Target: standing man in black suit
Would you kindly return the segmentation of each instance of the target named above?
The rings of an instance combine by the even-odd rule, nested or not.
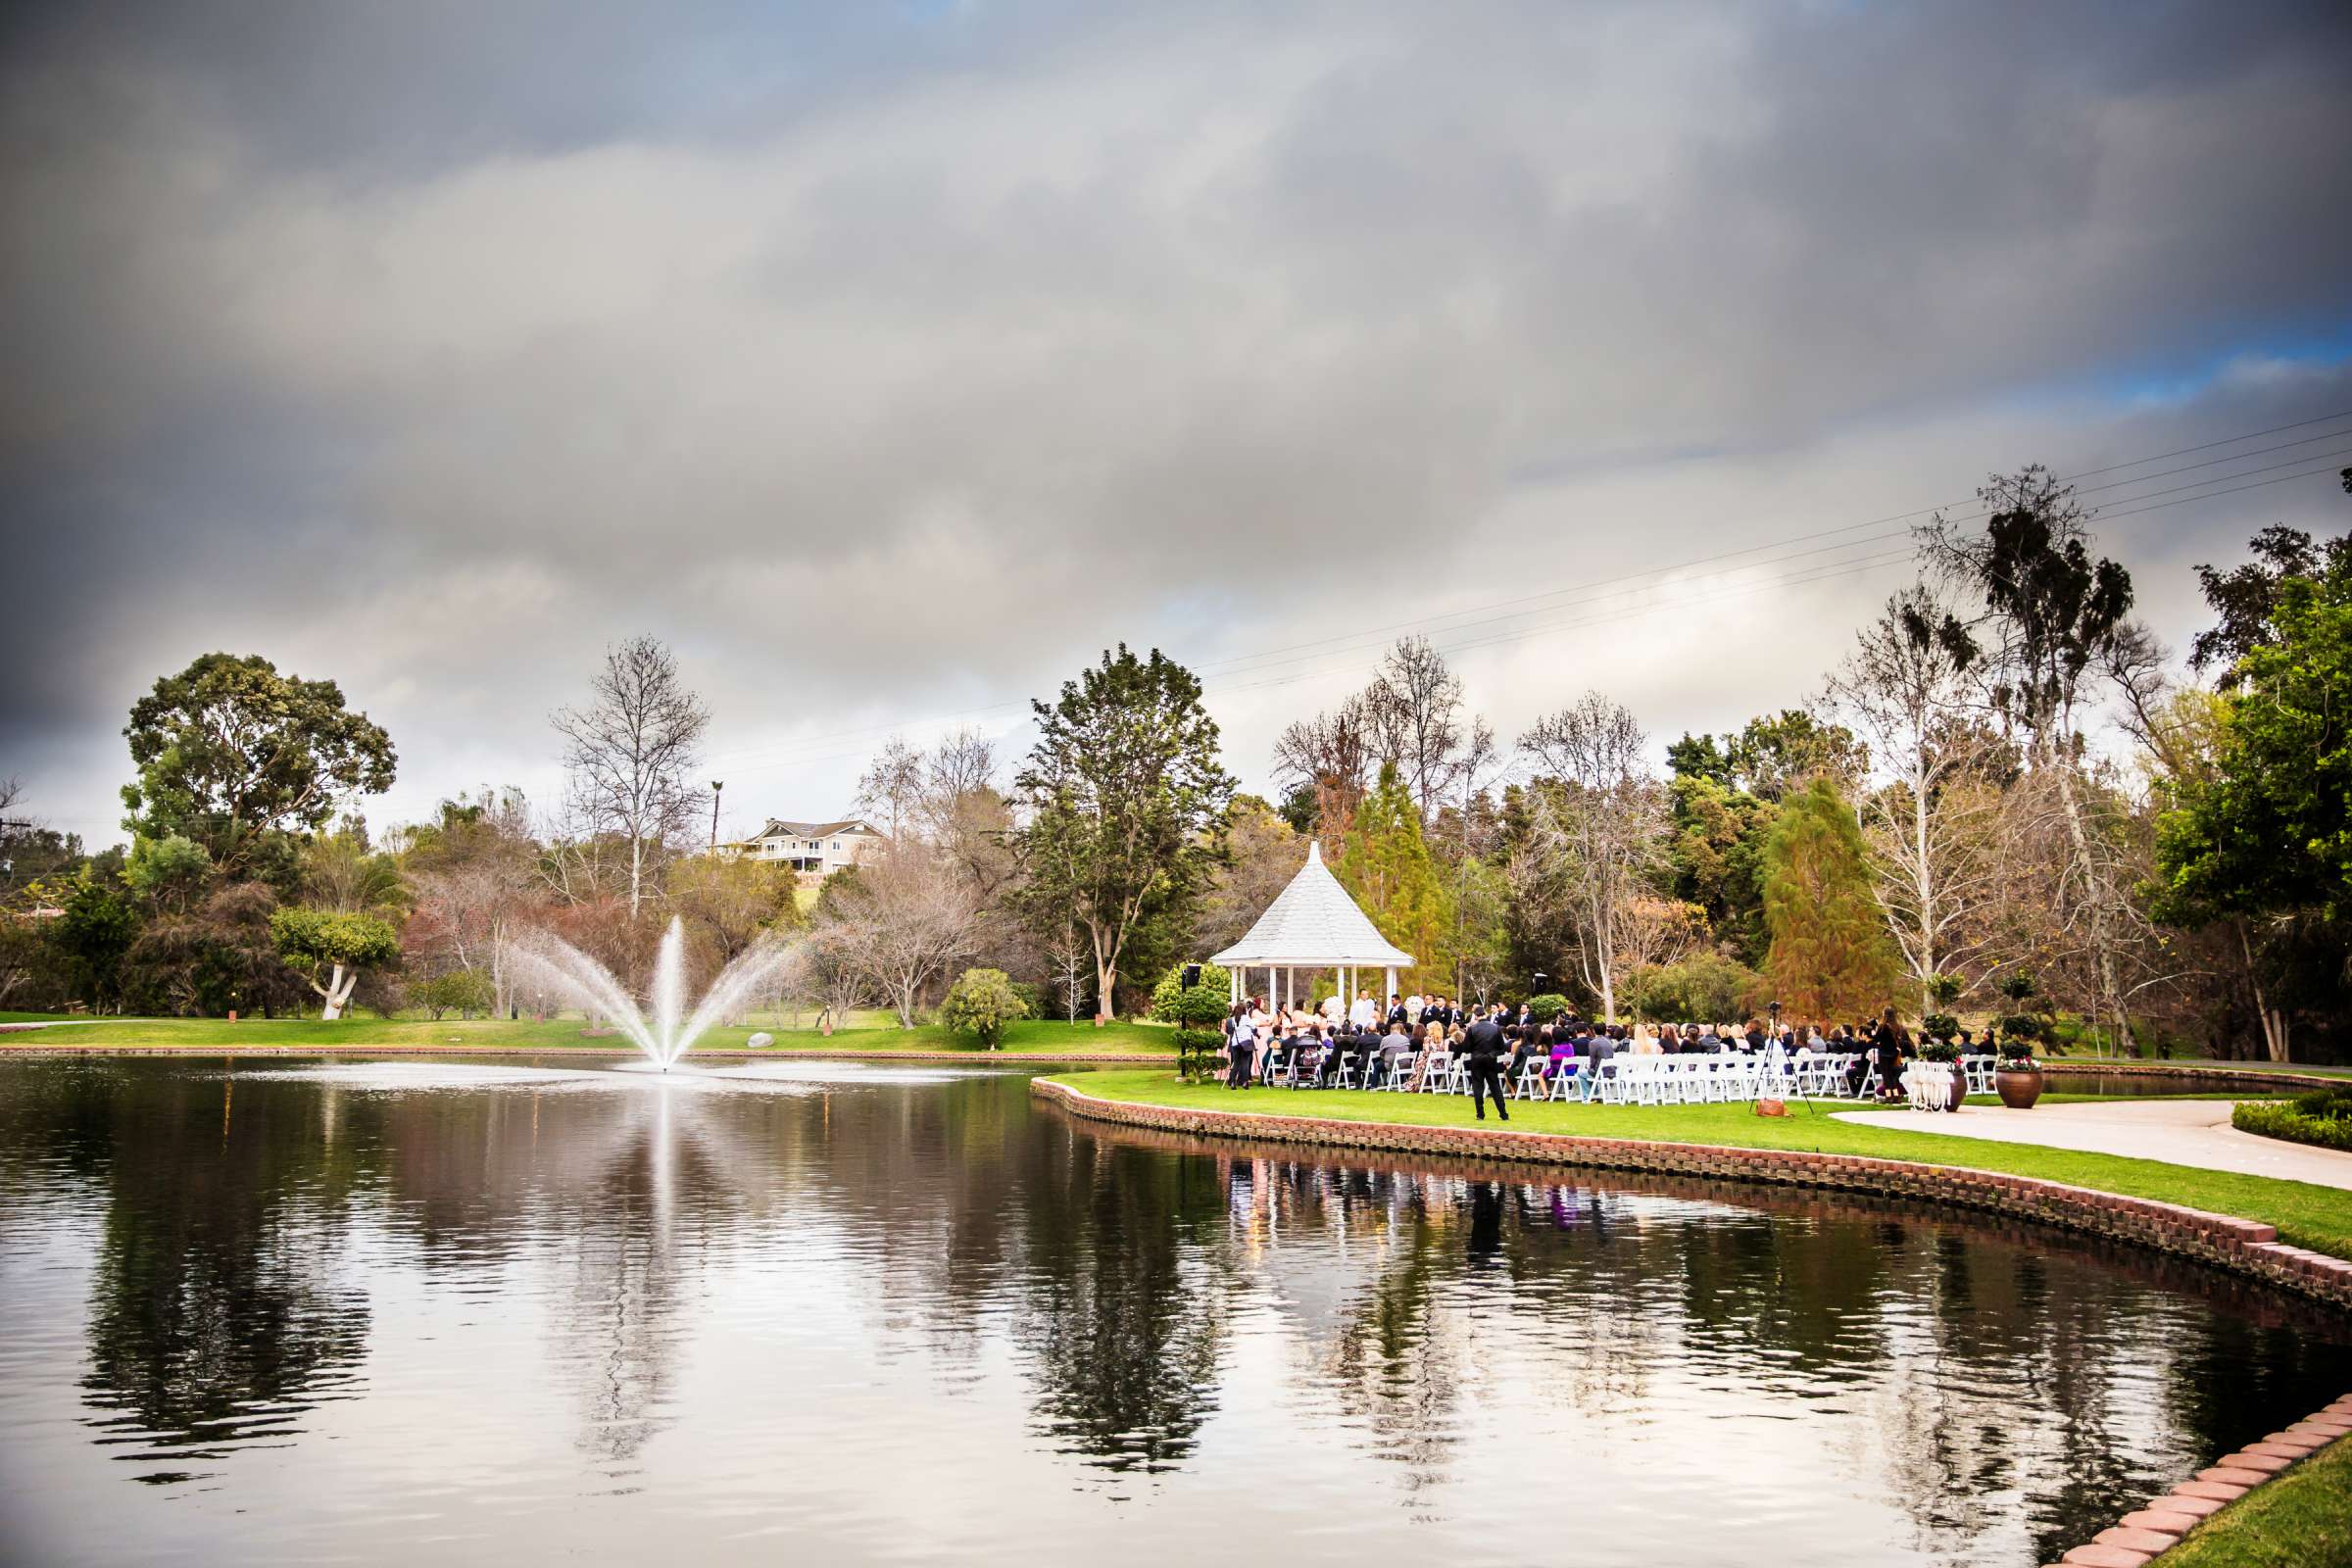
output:
[[[1468,1027],[1463,1048],[1468,1061],[1470,1085],[1478,1120],[1485,1120],[1485,1100],[1491,1094],[1499,1119],[1508,1122],[1501,1060],[1507,1044],[1502,1029],[1492,1013],[1481,1013]]]

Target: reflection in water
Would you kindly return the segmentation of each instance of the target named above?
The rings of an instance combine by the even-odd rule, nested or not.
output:
[[[1524,1170],[1441,1161],[1318,1163],[1292,1151],[1095,1129],[1032,1107],[1018,1079],[789,1066],[658,1078],[562,1067],[0,1063],[0,1298],[25,1330],[0,1344],[0,1475],[44,1561],[214,1561],[227,1553],[386,1559],[428,1538],[448,1562],[675,1552],[763,1560],[783,1542],[822,1561],[1279,1552],[1297,1561],[1528,1560],[1573,1540],[1579,1560],[1779,1560],[2023,1564],[2048,1560],[2149,1494],[2352,1385],[2340,1320],[2180,1264],[1911,1206],[1679,1181],[1540,1182]]]

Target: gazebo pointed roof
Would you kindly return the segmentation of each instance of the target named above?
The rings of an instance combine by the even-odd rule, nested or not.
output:
[[[1348,966],[1411,968],[1415,959],[1385,939],[1324,864],[1318,843],[1311,841],[1305,864],[1241,941],[1211,958],[1222,967],[1259,966],[1313,968]]]

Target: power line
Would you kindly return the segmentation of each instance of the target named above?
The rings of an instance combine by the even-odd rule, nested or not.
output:
[[[1948,511],[1953,502],[1810,532],[1655,567],[1645,568],[1591,583],[1555,588],[1393,623],[1210,662],[1200,667],[1204,673],[1221,670],[1226,675],[1258,673],[1318,655],[1315,651],[1359,653],[1387,639],[1391,634],[1479,615],[1487,615],[1572,595],[1589,597],[1597,591],[1754,555]],[[920,728],[1029,707],[1027,698],[983,705],[920,720],[900,720],[821,733],[768,748],[722,754],[715,760],[748,760],[758,764],[751,771],[771,771],[858,755],[857,751],[801,756],[781,755],[805,746],[904,729]],[[2232,474],[2214,475],[2182,485],[2119,499],[2133,504],[2127,510],[2101,514],[2102,520],[2114,520],[2170,506],[2226,495],[2325,472],[2325,466],[2219,489],[2206,487],[2310,462],[2324,455],[2308,453],[2301,457]],[[2351,409],[2082,471],[2074,479],[2108,473],[2319,424],[2352,417]],[[2084,494],[2127,487],[2152,480],[2351,435],[2352,429],[2343,429],[2245,452],[2228,454],[2172,469],[2079,488]],[[1858,547],[1908,536],[1911,530],[1904,528],[1748,564],[1733,570],[1749,570],[1834,550]],[[1459,649],[1493,646],[1560,629],[1556,624],[1545,624],[1513,634],[1455,645]],[[1578,608],[1590,598],[1568,598],[1563,603],[1502,615],[1505,620]],[[1222,691],[1250,690],[1334,672],[1327,668],[1240,687],[1218,687]],[[2204,491],[2204,495],[2181,495],[2180,500],[2145,506],[2137,504],[2188,491]],[[1952,516],[1952,521],[1972,521],[1989,515],[1988,511]],[[1690,606],[1711,601],[1684,601]],[[2351,450],[2329,455],[2329,461]],[[1204,677],[1204,691],[1212,683]],[[1258,669],[1241,667],[1257,663]]]

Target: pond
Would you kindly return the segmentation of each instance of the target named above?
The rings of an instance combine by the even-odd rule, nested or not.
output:
[[[1460,1563],[2040,1564],[2197,1468],[2352,1388],[2352,1347],[2342,1318],[2188,1266],[1957,1212],[1682,1180],[1592,1180],[1110,1132],[1033,1104],[1018,1074],[776,1062],[680,1077],[554,1064],[57,1059],[0,1062],[0,1482],[12,1560],[45,1563],[695,1561]]]

